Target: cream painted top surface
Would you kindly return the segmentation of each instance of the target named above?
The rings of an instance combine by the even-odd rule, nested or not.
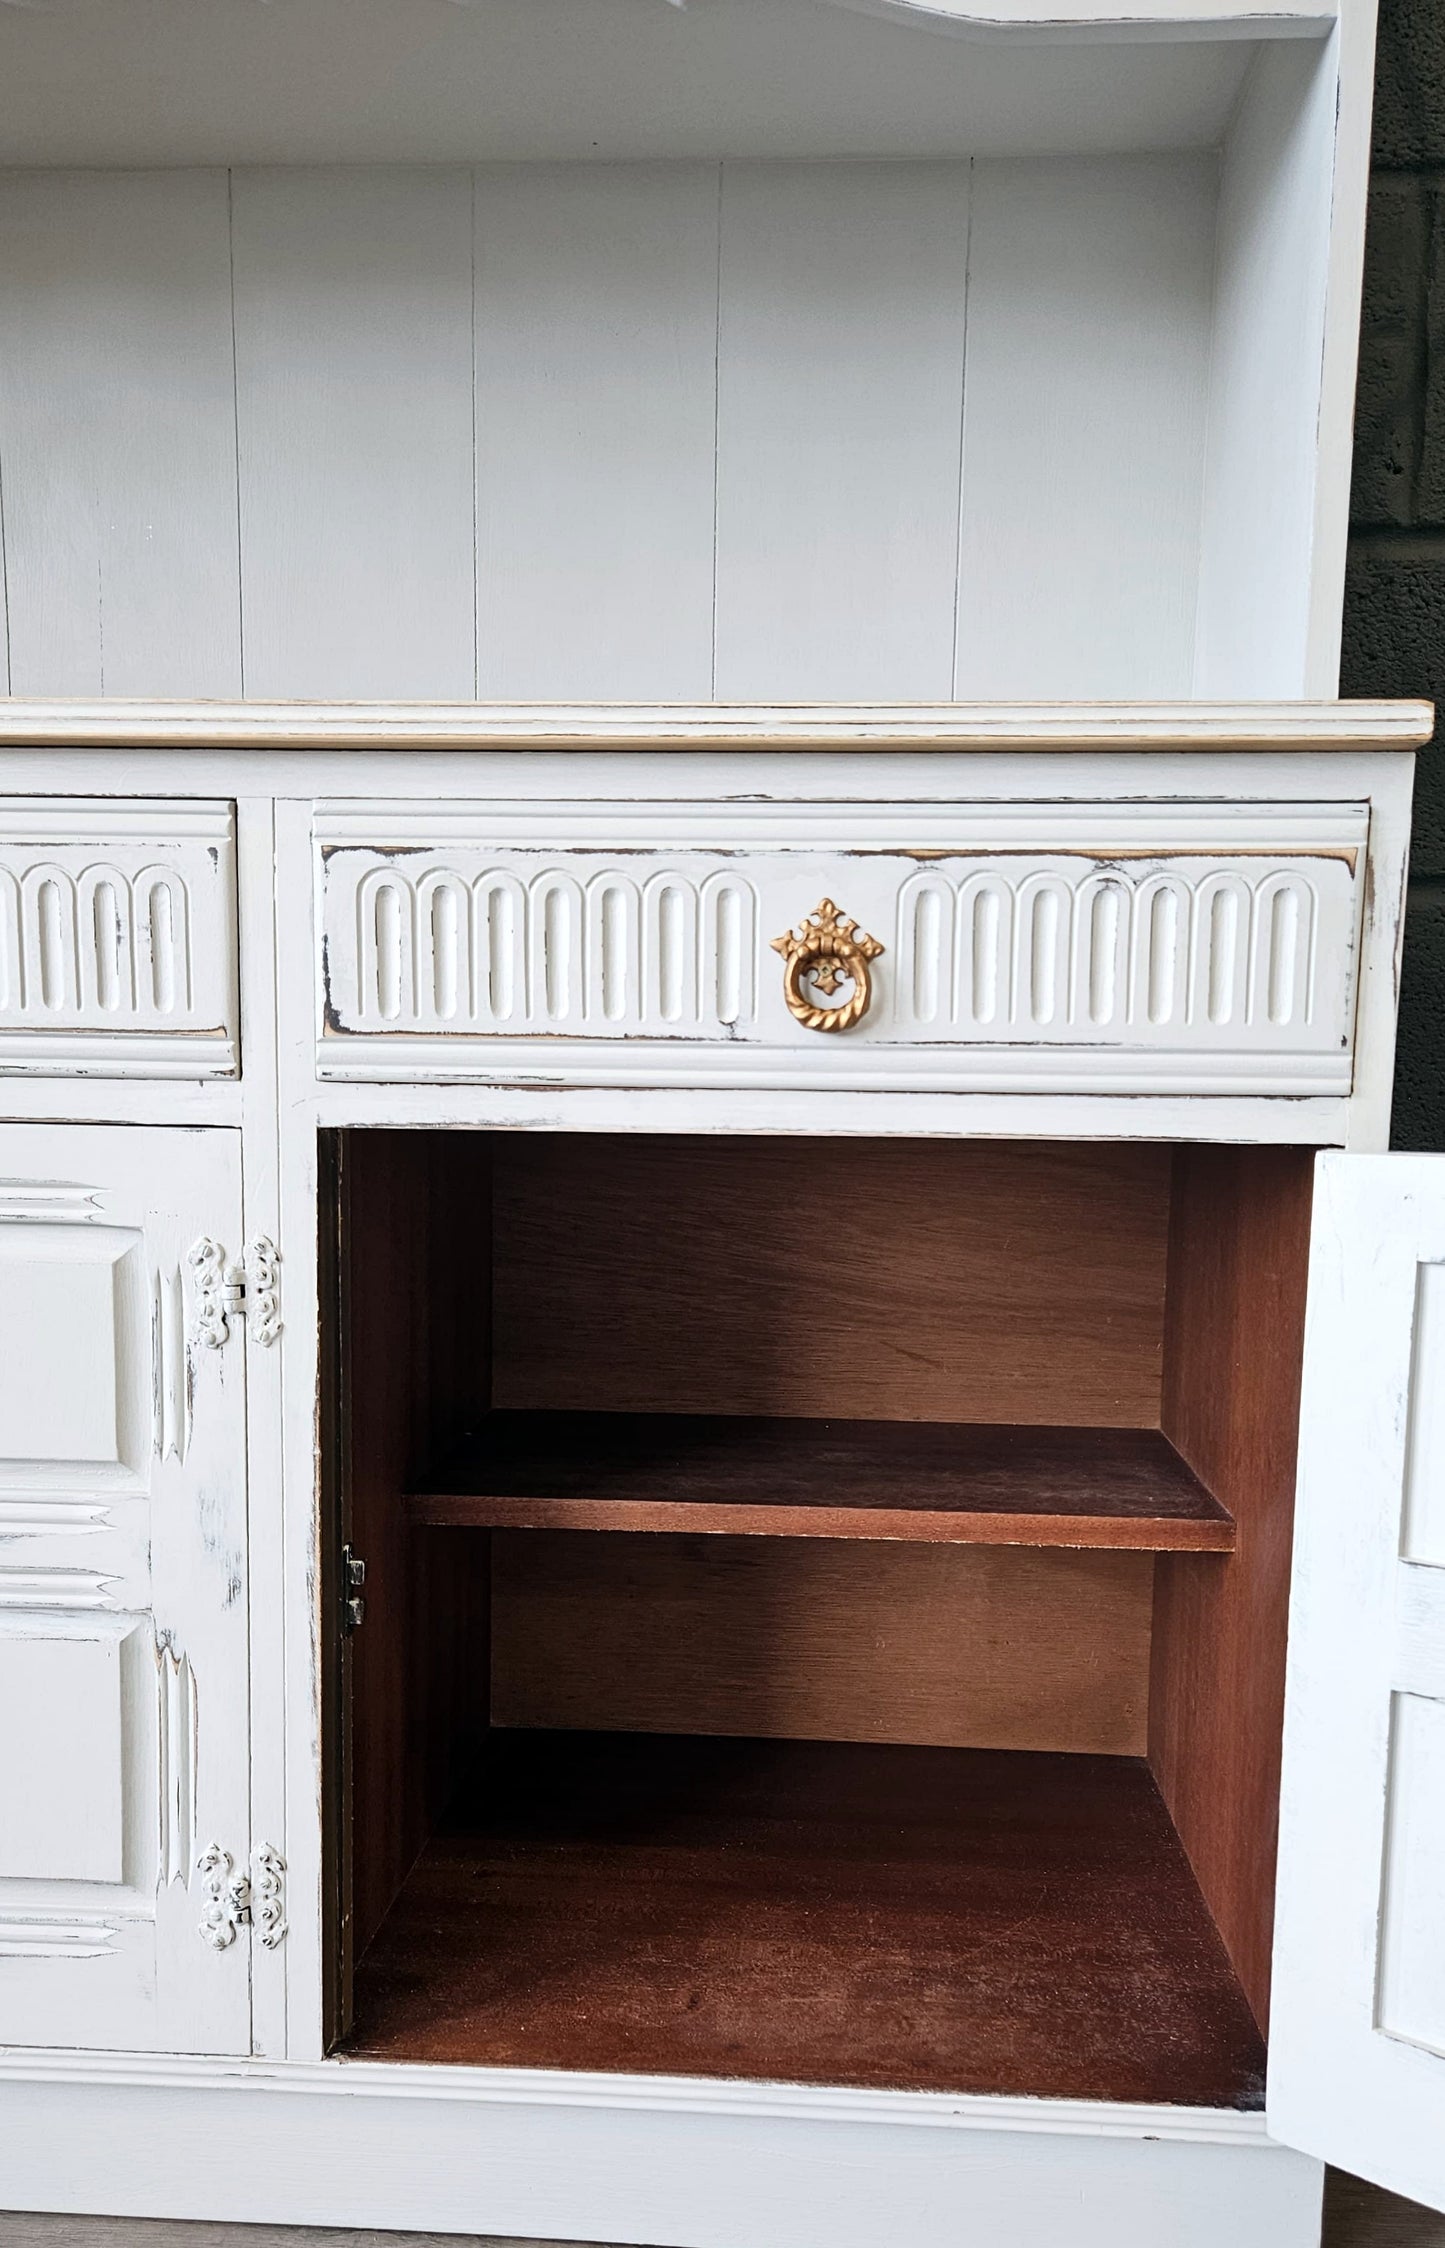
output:
[[[0,747],[302,749],[687,749],[974,751],[1138,752],[1393,750],[1417,748],[1431,740],[1435,707],[1424,701],[1037,704],[969,703],[729,705],[24,700],[0,698]]]

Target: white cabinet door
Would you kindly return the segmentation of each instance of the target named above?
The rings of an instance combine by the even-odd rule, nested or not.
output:
[[[1445,2208],[1445,1157],[1327,1155],[1318,1164],[1307,1326],[1287,1705],[1268,2112],[1275,2136],[1419,2200]]]
[[[250,1929],[240,1924],[229,1881],[248,1870],[247,1614],[244,1349],[214,1282],[218,1260],[199,1243],[240,1253],[240,1142],[234,1132],[5,1125],[0,1128],[0,2044],[228,2053],[250,2049]]]

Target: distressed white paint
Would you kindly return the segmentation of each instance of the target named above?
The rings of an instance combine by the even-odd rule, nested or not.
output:
[[[201,1231],[241,1232],[239,1145],[233,1133],[0,1124],[0,1472],[0,1692],[6,1712],[0,1768],[0,2043],[244,2053],[250,2047],[247,1961],[217,1961],[197,1935],[200,1901],[191,1888],[199,1835],[219,1832],[244,1860],[248,1825],[244,1363],[239,1347],[216,1353],[177,1341],[157,1312],[168,1292],[190,1298],[185,1255]]]
[[[1215,161],[1138,157],[1107,165],[1008,161],[976,164],[974,176],[955,693],[968,696],[1097,697],[1182,693],[1189,688],[1199,547],[1214,237]]]
[[[1284,751],[1318,759],[1315,777],[1338,773],[1335,752],[1413,750],[1433,736],[1434,706],[1419,700],[1225,702],[1109,701],[1087,704],[953,701],[893,704],[518,705],[252,702],[134,704],[122,710],[98,701],[51,702],[0,701],[0,744],[11,750],[167,749],[188,754],[179,762],[128,767],[129,784],[144,791],[199,767],[188,756],[194,749],[243,751],[251,784],[303,795],[316,785],[316,769],[304,760],[278,767],[275,752],[371,749],[395,752],[391,760],[367,760],[372,785],[386,795],[428,794],[443,789],[444,765],[419,762],[417,751],[607,751],[619,795],[654,793],[648,783],[665,768],[674,794],[705,794],[716,784],[706,751],[766,750],[769,775],[783,790],[802,781],[797,751],[885,751],[879,765],[840,761],[831,777],[839,795],[913,799],[933,792],[929,752],[994,752],[974,768],[977,794],[1007,797],[1020,791],[1026,770],[1007,752],[1088,754],[1168,752],[1167,775],[1181,798],[1208,770],[1183,763],[1191,753],[1250,752],[1256,762],[1232,773],[1214,793],[1244,802],[1293,791],[1292,766],[1260,762],[1262,752]],[[532,757],[524,769],[537,794],[575,794],[575,766]],[[69,762],[68,785],[119,787],[114,762],[99,756]],[[1097,785],[1097,769],[1072,786],[1066,770],[1038,780],[1052,798],[1068,798]],[[20,787],[39,788],[54,768],[16,755],[6,760]],[[690,751],[684,760],[634,761],[616,753]],[[215,786],[236,785],[238,767],[214,765]],[[1125,763],[1110,770],[1120,781],[1132,768]]]
[[[834,805],[615,806],[579,801],[562,817],[507,803],[386,806],[361,802],[320,806],[315,827],[322,935],[319,1070],[324,1076],[529,1078],[541,1066],[555,1082],[1006,1090],[1348,1092],[1367,807],[1188,807],[1162,803],[844,808]],[[845,1036],[825,1040],[792,1019],[771,942],[829,896],[882,943],[869,1015]]]
[[[719,171],[716,165],[497,167],[480,170],[476,183],[477,688],[482,697],[704,698],[711,692]]]
[[[472,440],[472,224],[470,175],[464,170],[374,172],[288,171],[238,174],[233,183],[235,345],[245,692],[260,695],[468,695],[474,691]]]
[[[0,453],[11,693],[233,696],[241,691],[232,336],[226,175],[208,172],[9,175],[0,180]]]
[[[291,1933],[255,1967],[273,2050],[285,2025],[293,2060],[262,2076],[18,2056],[14,2097],[28,2105],[23,2168],[0,2163],[5,2193],[38,2203],[103,2195],[148,2214],[244,2214],[271,2221],[423,2223],[688,2244],[740,2237],[876,2247],[899,2233],[942,2248],[965,2224],[1006,2248],[1053,2248],[1062,2195],[1079,2238],[1314,2248],[1319,2168],[1263,2144],[1255,2120],[1087,2107],[548,2077],[344,2066],[320,2061],[315,1600],[316,1124],[372,1122],[631,1129],[949,1130],[1297,1139],[1372,1128],[1390,999],[1410,733],[1418,711],[895,712],[855,712],[398,713],[414,751],[368,751],[360,796],[356,739],[385,739],[384,713],[271,711],[239,749],[244,713],[136,713],[143,749],[82,746],[114,719],[73,720],[65,747],[11,749],[0,762],[0,785],[92,796],[205,791],[238,804],[247,1018],[246,1207],[195,1224],[234,1248],[259,1229],[281,1244],[287,1320],[274,1351],[254,1350],[244,1333],[201,1360],[236,1408],[241,1354],[257,1384],[247,1439],[270,1501],[252,1508],[251,1557],[266,1556],[253,1688],[263,1732],[250,1783],[288,1863]],[[312,947],[317,829],[341,894],[358,867],[399,869],[414,901],[431,870],[441,918],[415,924],[414,962],[441,938],[450,966],[427,963],[438,1038],[476,1004],[475,878],[498,866],[581,900],[567,1001],[612,1027],[651,1006],[644,890],[651,876],[726,875],[758,898],[758,1008],[764,1005],[774,879],[781,926],[817,902],[790,894],[796,878],[883,880],[879,921],[891,974],[924,890],[938,881],[936,977],[892,987],[876,1092],[738,1090],[691,1078],[645,1097],[600,1086],[318,1084],[313,994],[275,961],[303,961]],[[1221,871],[1252,898],[1291,868],[1375,909],[1359,926],[1357,1029],[1367,1079],[1353,1096],[1190,1098],[1146,1076],[1146,1095],[907,1093],[907,1069],[962,1020],[922,1022],[919,991],[958,1011],[959,903],[976,870],[1072,877],[1103,856],[1134,902],[1162,869],[1197,882]],[[150,1497],[97,1493],[82,1470],[56,1491],[18,1490],[0,1522],[0,1568],[14,1556],[1,1620],[38,1612],[46,1633],[128,1619],[151,1683],[127,1752],[145,1785],[122,1791],[122,1881],[0,1883],[0,1976],[87,1977],[111,1978],[99,2019],[155,2020],[155,1920],[185,1906],[191,2003],[254,1942],[210,1952],[178,1869],[213,1836],[242,1865],[247,1841],[208,1813],[213,1758],[245,1775],[245,1733],[216,1725],[209,1670],[229,1649],[233,1609],[155,1655],[148,1556],[166,1559],[152,1520],[162,1495],[208,1470],[204,1384],[187,1432],[161,1316],[149,1332],[160,1389],[143,1398],[141,1460]],[[131,1229],[151,1249],[161,1218],[112,1208],[109,1170],[54,1160],[60,1149],[165,1143],[167,1188],[218,1136],[38,1129],[49,1165],[12,1165],[0,1211],[17,1231]],[[1114,988],[1151,1021],[1163,993],[1222,1033],[1221,982],[1202,953],[1181,984],[1148,973]],[[178,2127],[224,2138],[233,2170],[152,2159],[172,2102]],[[702,929],[656,993],[714,991]],[[62,2116],[83,2135],[94,2172],[58,2168],[53,2135]],[[1064,980],[1069,1007],[1098,1007],[1098,976],[1082,951]],[[215,2044],[204,2027],[127,2039],[134,2046]],[[88,1998],[49,2035],[86,2041],[96,2002]],[[73,1112],[96,1088],[71,1081],[51,1088],[52,1113]],[[522,996],[546,1008],[548,984],[523,958]],[[110,1114],[138,1116],[135,1085],[115,1084]],[[1342,957],[1319,921],[1312,973]],[[636,922],[600,909],[636,883]],[[1026,1011],[1038,1003],[1033,972],[1009,979]],[[947,858],[913,857],[921,820]],[[152,1103],[189,1098],[191,1087],[157,1085]],[[589,941],[615,953],[594,975]]]
[[[121,805],[94,800],[13,797],[0,802],[0,1073],[23,1071],[205,1077],[234,1074],[237,1064],[235,847],[230,804],[175,802]]]
[[[1307,1324],[1290,1641],[1268,2114],[1275,2135],[1424,2202],[1445,2206],[1445,2146],[1438,2126],[1445,2099],[1445,1857],[1445,1574],[1402,1557],[1413,1398],[1420,1386],[1445,1384],[1445,1339],[1435,1321],[1418,1322],[1423,1268],[1445,1263],[1445,1158],[1325,1156],[1317,1172]]]

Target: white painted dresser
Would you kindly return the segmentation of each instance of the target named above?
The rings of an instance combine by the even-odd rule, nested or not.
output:
[[[1412,767],[1430,712],[1335,697],[1374,36],[1370,0],[970,6],[955,0],[74,0],[0,15],[0,528],[8,700],[0,715],[0,2207],[442,2230],[688,2248],[1316,2248],[1324,2160],[1445,2206],[1445,1435],[1445,1178],[1436,1159],[1386,1155]],[[1024,1915],[956,1978],[960,2001],[1011,1976],[1043,2069],[983,2060],[967,2035],[919,2060],[779,2065],[650,2063],[662,2016],[620,2012],[630,2062],[570,2063],[539,2026],[559,1986],[569,2037],[608,2029],[549,1953],[500,2044],[417,1952],[381,1994],[428,2017],[368,2045],[390,1928],[449,1929],[399,1730],[432,1639],[466,1658],[471,1630],[513,1743],[563,1678],[605,1736],[639,1677],[670,1676],[671,1731],[874,1754],[1124,1787],[1193,1920],[1158,1934],[1152,1875],[1098,1914],[1114,1984]],[[834,1483],[807,1469],[774,1538],[765,1478],[650,1502],[446,1481],[403,1456],[415,1364],[440,1428],[449,1354],[491,1353],[482,1407],[566,1422],[604,1328],[633,1441],[701,1403],[712,1344],[740,1384],[862,1385],[878,1460],[906,1422],[1045,1430],[1055,1485],[840,1520]],[[870,2020],[871,1966],[896,1955],[937,2003],[903,1883],[818,2037]],[[767,1580],[748,1658],[704,1676],[712,1719],[679,1719],[678,1679],[712,1665],[709,1617]],[[564,1555],[671,1554],[600,1623]],[[737,1247],[779,1286],[761,1358],[713,1278]],[[1084,1788],[1103,1857],[1065,1859],[1048,1911],[1138,1867]],[[765,1551],[832,1587],[805,1660]],[[599,1285],[576,1319],[528,1244],[569,1236]],[[769,1662],[809,1721],[732,1714]],[[666,2023],[669,2055],[707,2031],[711,1968]],[[812,2017],[779,1953],[779,2034]],[[481,1552],[494,1555],[485,1628],[466,1605]],[[755,1445],[774,1394],[729,1408]]]
[[[5,1099],[3,1649],[7,1706],[2,1918],[7,2198],[14,2204],[679,2243],[927,2241],[1313,2241],[1322,2155],[1438,2194],[1439,1597],[1434,1272],[1445,1253],[1445,1189],[1433,1159],[1383,1156],[1412,748],[1430,722],[1420,705],[732,710],[90,706],[6,712],[0,903]],[[1280,1143],[1326,1149],[1312,1236],[1269,2112],[327,2058],[328,1886],[319,1783],[328,1720],[316,1665],[334,1632],[317,1483],[318,1132],[380,1126],[583,1134],[828,1134],[981,1136],[1011,1140]],[[789,1012],[773,938],[826,894],[879,937],[864,1020],[826,1037]]]

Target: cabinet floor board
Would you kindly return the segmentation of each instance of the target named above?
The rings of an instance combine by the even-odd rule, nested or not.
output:
[[[1247,2107],[1262,2105],[1264,2052],[1255,2024],[1145,1764],[1124,1758],[653,1736],[517,1732],[492,1734],[465,1797],[420,1858],[358,1972],[352,2054],[392,2060],[648,2072],[930,2090]]]
[[[405,1502],[412,1521],[438,1526],[676,1532],[1209,1552],[1232,1550],[1234,1522],[1158,1430],[644,1413],[501,1411],[489,1415],[464,1449]]]

